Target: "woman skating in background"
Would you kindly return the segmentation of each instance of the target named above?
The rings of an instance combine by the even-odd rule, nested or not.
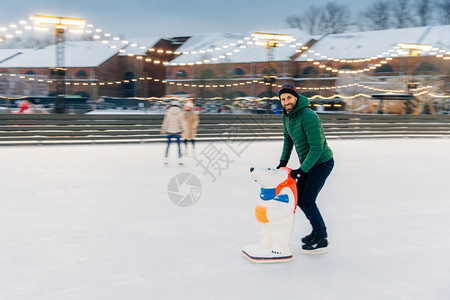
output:
[[[162,125],[161,134],[166,135],[167,137],[167,146],[165,154],[164,163],[166,166],[168,163],[168,155],[171,142],[172,138],[175,138],[178,146],[178,164],[183,166],[180,141],[181,135],[184,131],[183,120],[183,114],[180,105],[179,101],[173,100],[175,101],[171,101],[170,106],[167,111],[164,117]]]
[[[198,115],[193,108],[193,103],[191,102],[187,102],[184,106],[184,111],[183,116],[185,128],[183,135],[185,146],[185,153],[187,156],[188,152],[188,141],[190,141],[192,145],[192,155],[195,155],[195,141],[197,130],[197,129],[199,122],[199,117]]]

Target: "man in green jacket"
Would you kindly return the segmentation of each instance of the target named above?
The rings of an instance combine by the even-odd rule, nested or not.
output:
[[[334,165],[333,154],[332,150],[328,147],[321,122],[317,114],[309,108],[310,102],[306,97],[299,95],[293,85],[283,85],[278,93],[283,108],[283,128],[284,142],[280,162],[277,168],[285,167],[289,160],[293,147],[295,147],[301,166],[297,169],[292,170],[290,174],[292,178],[297,179],[298,205],[310,222],[312,229],[312,233],[302,238],[303,245],[302,248],[304,254],[325,252],[325,250],[328,245],[326,227],[320,212],[316,204],[316,199],[326,180],[332,170]]]

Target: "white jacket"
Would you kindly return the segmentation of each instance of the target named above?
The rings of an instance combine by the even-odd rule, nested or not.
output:
[[[181,108],[177,106],[171,106],[167,111],[164,117],[162,125],[161,133],[164,134],[180,134],[184,131],[183,124],[183,116]]]

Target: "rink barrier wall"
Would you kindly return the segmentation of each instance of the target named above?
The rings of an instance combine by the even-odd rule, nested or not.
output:
[[[123,115],[119,114],[103,115],[51,114],[0,114],[0,146],[13,145],[87,144],[118,143],[159,143],[165,141],[165,137],[160,134],[161,125],[164,115],[160,114]],[[368,138],[431,137],[450,137],[450,115],[387,115],[365,114],[319,113],[327,138]],[[282,140],[282,122],[281,115],[254,114],[201,114],[196,141],[273,140]]]

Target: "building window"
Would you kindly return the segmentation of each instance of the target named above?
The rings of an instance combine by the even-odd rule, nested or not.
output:
[[[214,98],[218,96],[217,94],[211,91],[207,90],[203,92],[203,97],[206,98]]]
[[[265,68],[263,71],[263,75],[273,75],[278,74],[277,70],[276,69],[272,67],[273,68],[267,69],[269,68]]]
[[[414,71],[417,73],[421,73],[430,74],[435,73],[439,71],[438,67],[437,67],[433,64],[428,62],[424,62],[419,65],[419,67]]]
[[[313,91],[308,91],[300,94],[303,95],[305,97],[310,98],[316,95],[317,95],[317,93]]]
[[[216,77],[216,73],[211,69],[206,69],[208,70],[203,71],[201,77],[202,78],[212,78]]]
[[[278,94],[272,91],[266,91],[261,93],[256,97],[260,98],[267,97],[277,97],[278,95]]]
[[[134,74],[131,72],[126,72],[124,75],[124,80],[126,80],[129,82],[124,82],[123,86],[124,88],[124,96],[127,97],[134,97],[134,82],[131,80],[134,78]]]
[[[376,70],[375,68],[375,73],[390,73],[394,72],[392,67],[390,65],[386,64],[382,65],[382,66],[377,68]]]
[[[240,76],[245,75],[245,73],[242,68],[235,68],[233,72],[234,75],[236,76]]]
[[[339,70],[352,70],[353,68],[351,66],[347,65],[343,65],[340,69],[339,67]]]
[[[176,73],[176,77],[184,78],[187,77],[187,72],[184,70],[178,70]]]
[[[35,75],[35,72],[31,70],[28,71],[24,74],[29,75]]]
[[[247,96],[244,92],[240,91],[232,91],[230,94],[230,98],[234,98],[245,97]]]
[[[304,69],[303,74],[304,75],[317,75],[318,73],[317,69],[313,67],[308,67]]]
[[[81,70],[80,70],[76,73],[76,77],[88,77],[87,73],[85,72],[87,71]]]

